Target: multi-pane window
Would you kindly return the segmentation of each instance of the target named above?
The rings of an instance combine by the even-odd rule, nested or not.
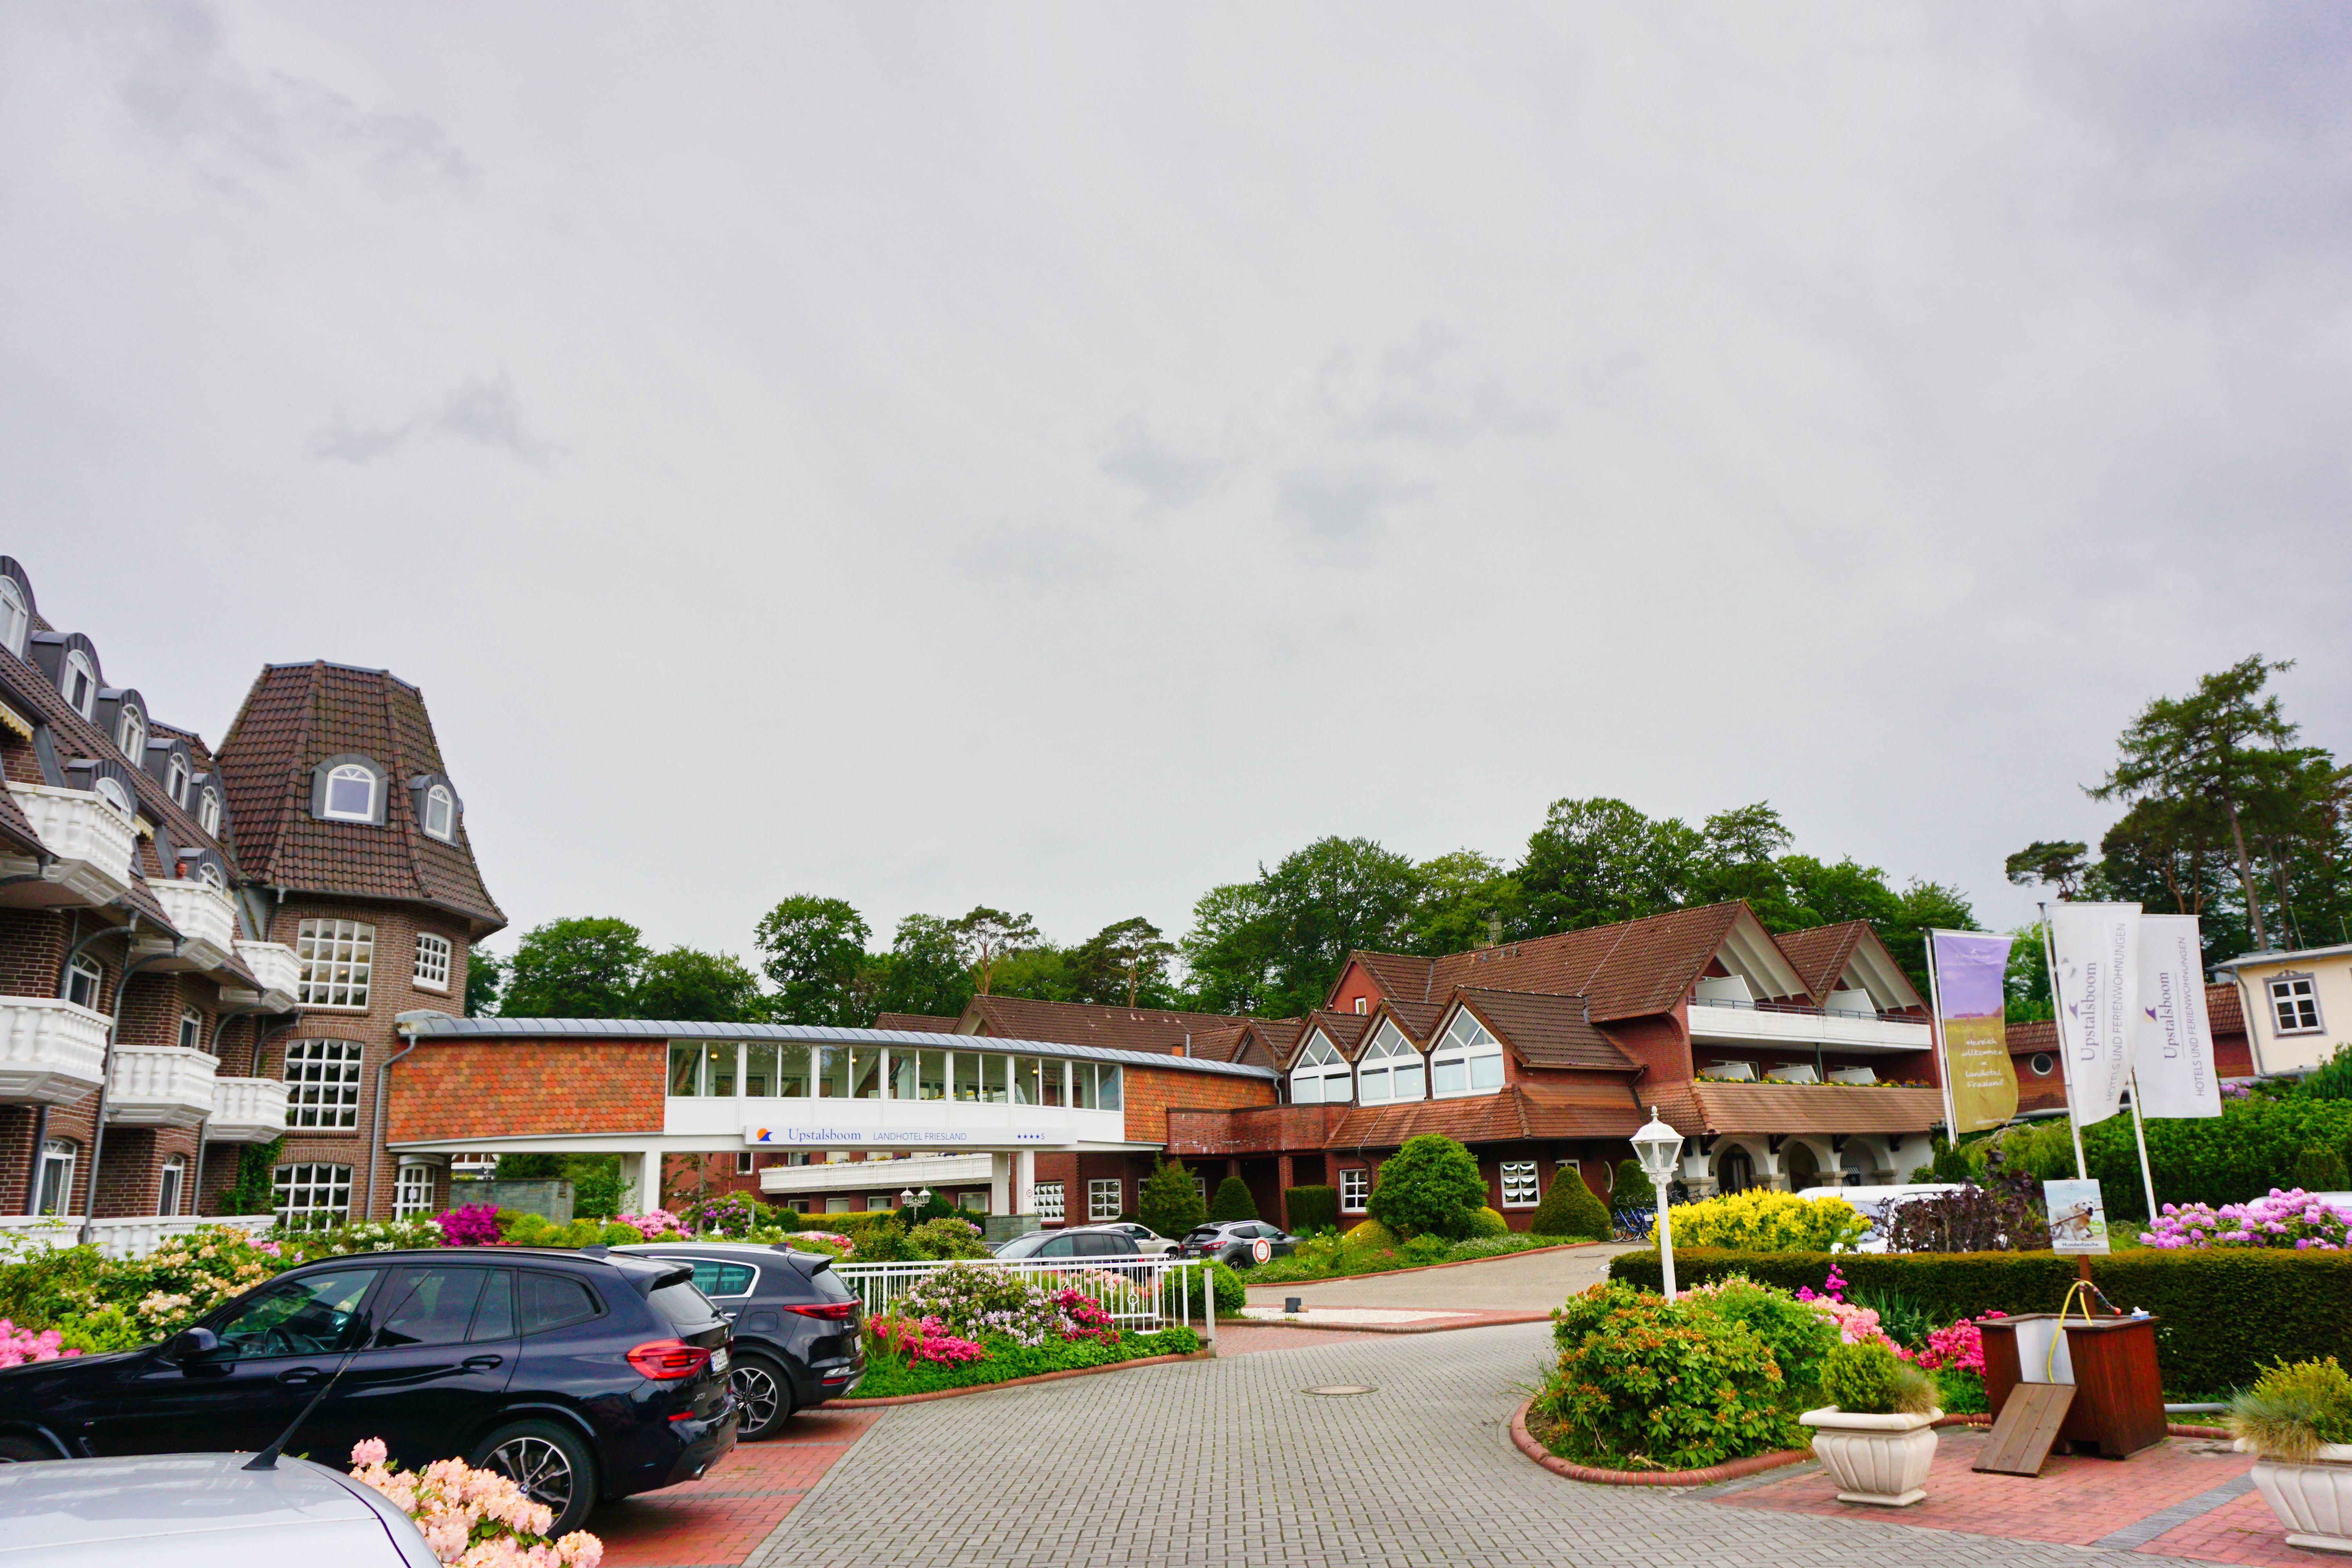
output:
[[[68,971],[66,999],[75,1005],[100,1011],[99,999],[102,980],[102,970],[97,963],[85,957],[77,957],[71,962]]]
[[[1459,1009],[1430,1058],[1433,1098],[1500,1090],[1505,1079],[1501,1046],[1465,1007]]]
[[[1500,1166],[1503,1207],[1508,1208],[1531,1207],[1538,1205],[1539,1198],[1537,1162],[1532,1161],[1505,1161]]]
[[[2269,994],[2275,1016],[2277,1032],[2281,1034],[2315,1032],[2322,1027],[2314,976],[2288,974],[2269,981]]]
[[[1065,1219],[1065,1186],[1061,1181],[1036,1182],[1033,1189],[1033,1202],[1035,1214],[1042,1222],[1058,1224]]]
[[[287,1126],[299,1128],[352,1129],[357,1125],[363,1047],[360,1042],[327,1039],[291,1041],[287,1047],[284,1076],[289,1088]]]
[[[41,1215],[63,1215],[68,1212],[73,1198],[74,1173],[79,1146],[69,1139],[54,1138],[45,1141],[42,1149],[36,1210]]]
[[[0,577],[0,645],[19,657],[23,656],[29,629],[30,608],[23,589],[13,578]]]
[[[371,924],[339,919],[312,919],[300,921],[296,947],[302,969],[296,1000],[304,1006],[364,1009],[368,1006],[375,928]]]
[[[1370,1186],[1370,1172],[1366,1167],[1344,1168],[1339,1173],[1339,1194],[1341,1210],[1348,1213],[1362,1213],[1367,1211]]]
[[[344,1223],[350,1212],[352,1166],[341,1164],[303,1163],[280,1165],[275,1170],[274,1205],[280,1226],[296,1230],[330,1229]]]
[[[190,773],[186,759],[175,751],[172,755],[167,765],[166,787],[175,803],[184,808],[187,804],[187,790]]]
[[[448,990],[453,948],[447,938],[430,932],[419,932],[416,939],[414,975],[415,984],[423,988],[442,991]]]
[[[1116,1220],[1123,1208],[1123,1180],[1118,1178],[1088,1180],[1088,1217],[1090,1221]]]
[[[1297,1058],[1290,1074],[1293,1104],[1345,1103],[1352,1100],[1351,1068],[1332,1045],[1318,1034],[1312,1037]]]
[[[95,781],[94,791],[104,804],[126,818],[135,817],[129,794],[118,781],[110,777],[100,777]]]
[[[454,838],[455,805],[453,794],[445,786],[435,784],[426,793],[424,829],[429,835],[445,842]]]
[[[220,797],[215,790],[208,786],[201,790],[197,812],[199,824],[205,833],[216,837],[220,829],[222,810]]]
[[[432,1214],[434,1206],[435,1168],[423,1163],[404,1162],[397,1168],[394,1195],[394,1217],[404,1219],[424,1216]]]
[[[1196,1196],[1204,1205],[1208,1200],[1208,1192],[1205,1175],[1196,1172],[1192,1178]]]
[[[739,1176],[747,1176],[754,1173],[754,1154],[748,1150],[738,1152],[735,1156],[735,1173]]]
[[[98,688],[94,668],[86,656],[79,648],[68,651],[60,674],[60,689],[68,703],[86,719],[92,718]]]
[[[185,1008],[181,1014],[178,1029],[177,1043],[181,1047],[193,1048],[201,1046],[203,1023],[201,1013],[193,1008]]]
[[[179,1215],[186,1173],[186,1161],[184,1155],[173,1154],[166,1160],[159,1174],[159,1194],[156,1212],[159,1216],[169,1217]]]
[[[1359,1101],[1369,1105],[1424,1099],[1424,1068],[1422,1056],[1391,1023],[1384,1019],[1361,1058],[1358,1068]]]
[[[335,768],[327,775],[322,815],[332,819],[371,822],[375,820],[375,792],[379,782],[372,769],[357,763],[345,763]]]
[[[116,739],[119,750],[136,765],[143,763],[146,746],[147,728],[143,716],[136,706],[125,702],[121,709],[117,722]]]

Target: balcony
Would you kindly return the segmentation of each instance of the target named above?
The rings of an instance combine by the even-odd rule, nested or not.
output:
[[[235,944],[236,955],[262,984],[262,992],[249,996],[238,995],[238,1005],[259,1005],[273,1012],[293,1011],[300,971],[299,960],[291,946],[274,942],[238,941]]]
[[[216,1060],[202,1049],[180,1047],[117,1047],[108,1092],[107,1119],[110,1123],[135,1126],[194,1128],[207,1120],[214,1112]],[[282,1107],[278,1131],[283,1130]]]
[[[215,1078],[211,1116],[205,1131],[206,1141],[246,1143],[266,1142],[286,1133],[288,1087],[283,1081],[260,1078]]]
[[[769,1166],[759,1171],[761,1191],[766,1194],[896,1194],[903,1190],[929,1187],[936,1192],[953,1186],[982,1186],[991,1183],[996,1155],[985,1153],[919,1156],[898,1159],[831,1162],[795,1166]]]
[[[191,880],[155,880],[148,884],[163,906],[168,920],[183,939],[179,955],[170,963],[157,967],[208,972],[227,963],[236,949],[236,921],[234,902],[225,891],[206,882]]]
[[[169,1239],[215,1226],[236,1226],[262,1236],[276,1223],[274,1215],[230,1216],[100,1217],[91,1225],[93,1244],[105,1257],[118,1260],[143,1257]],[[0,1245],[13,1244],[27,1252],[76,1245],[82,1223],[79,1216],[0,1216]]]
[[[10,782],[5,785],[51,858],[47,866],[20,856],[0,856],[0,876],[33,879],[6,889],[4,902],[17,908],[107,904],[123,894],[130,886],[136,832],[131,818],[110,806],[97,793]]]
[[[1690,1036],[1694,1042],[1781,1045],[1848,1051],[1903,1052],[1924,1051],[1930,1047],[1930,1027],[1926,1020],[1903,1016],[1768,1002],[1745,1002],[1700,996],[1693,998],[1688,1008]]]
[[[70,1104],[94,1090],[102,1079],[108,1020],[102,1014],[58,998],[0,996],[0,1102]]]

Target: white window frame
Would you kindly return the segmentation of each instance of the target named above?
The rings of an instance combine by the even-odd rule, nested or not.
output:
[[[166,789],[175,803],[184,809],[187,804],[187,793],[191,773],[186,759],[181,752],[174,752],[170,754],[166,768]]]
[[[1289,1076],[1293,1104],[1350,1103],[1353,1098],[1353,1070],[1334,1045],[1318,1032],[1311,1035],[1295,1060]],[[1341,1086],[1339,1093],[1332,1094],[1333,1086]]]
[[[348,1221],[352,1206],[352,1165],[324,1162],[297,1162],[278,1165],[273,1173],[273,1197],[279,1226],[296,1230],[331,1229]]]
[[[748,1150],[737,1152],[735,1157],[735,1174],[739,1176],[748,1176],[754,1173],[753,1152]]]
[[[95,1011],[102,1011],[99,1005],[102,994],[104,974],[101,965],[86,956],[74,958],[69,964],[67,987],[67,998],[71,1004]],[[86,997],[77,998],[74,993],[79,989],[86,990]]]
[[[4,644],[9,652],[20,658],[24,656],[29,631],[31,613],[23,587],[12,578],[0,576],[0,644]]]
[[[186,1195],[187,1162],[184,1154],[174,1153],[166,1158],[158,1173],[158,1194],[156,1213],[159,1217],[174,1217],[179,1215]]]
[[[195,1007],[184,1007],[180,1015],[176,1042],[180,1047],[201,1048],[203,1044],[203,1016]]]
[[[1389,1020],[1384,1019],[1357,1063],[1357,1103],[1367,1105],[1415,1101],[1426,1098],[1427,1065],[1421,1052]],[[1406,1094],[1396,1093],[1398,1074],[1410,1073],[1416,1079],[1415,1091]]]
[[[2269,978],[2265,987],[2273,1010],[2273,1031],[2279,1037],[2325,1033],[2315,974],[2302,972],[2285,972]],[[2309,1023],[2289,1021],[2307,1014]]]
[[[135,818],[130,795],[116,780],[110,777],[100,777],[94,783],[93,791],[107,805],[126,818]]]
[[[382,781],[373,770],[361,763],[348,763],[337,766],[329,773],[320,798],[320,816],[329,820],[373,823],[376,818],[377,792],[382,786]],[[367,792],[362,809],[356,811],[339,809],[336,804],[337,783],[352,780],[363,781]]]
[[[1500,1093],[1506,1080],[1501,1043],[1465,1007],[1457,1008],[1442,1038],[1433,1049],[1429,1060],[1432,1099],[1465,1098]],[[1464,1086],[1454,1088],[1440,1087],[1450,1069],[1460,1069]],[[1491,1077],[1490,1083],[1478,1081]]]
[[[1066,1191],[1064,1183],[1058,1180],[1034,1182],[1032,1191],[1033,1205],[1035,1214],[1042,1223],[1064,1224],[1066,1209]]]
[[[454,795],[446,786],[436,784],[428,789],[425,795],[424,830],[429,836],[444,842],[454,842],[456,827],[456,805]],[[439,819],[439,827],[435,826],[436,816]]]
[[[221,800],[218,791],[207,784],[198,793],[197,819],[200,826],[208,835],[217,837],[220,830],[222,813]]]
[[[134,703],[123,702],[118,713],[115,739],[118,750],[136,766],[143,765],[148,729],[143,714]]]
[[[96,670],[86,655],[80,649],[68,649],[60,668],[60,690],[68,705],[87,721],[94,716],[97,692],[99,689]],[[79,696],[76,690],[77,681],[79,685]]]
[[[215,889],[226,892],[225,877],[217,865],[208,860],[199,864],[197,880]]]
[[[413,1219],[430,1215],[434,1206],[433,1198],[436,1172],[432,1164],[404,1160],[396,1168],[394,1198],[394,1218]]]
[[[329,1131],[356,1130],[365,1052],[362,1042],[331,1038],[289,1040],[286,1048],[282,1076],[289,1089],[285,1124],[290,1129],[310,1129]]]
[[[42,1215],[63,1215],[70,1214],[74,1200],[74,1177],[79,1150],[77,1142],[63,1138],[51,1138],[44,1141],[36,1189],[37,1208]]]
[[[1124,1209],[1124,1192],[1125,1183],[1123,1178],[1092,1178],[1087,1183],[1088,1218],[1090,1223],[1116,1219]]]
[[[1367,1167],[1342,1168],[1339,1173],[1339,1206],[1341,1213],[1360,1214],[1368,1212],[1369,1198],[1371,1188],[1371,1171]]]
[[[297,991],[297,1004],[303,1008],[362,1013],[368,1011],[376,931],[374,925],[334,917],[302,920],[298,928],[296,952],[302,967]]]
[[[420,988],[446,993],[449,988],[453,962],[454,946],[448,939],[435,932],[419,931],[417,935],[414,971],[414,983]]]
[[[1507,1209],[1534,1208],[1540,1203],[1540,1183],[1538,1162],[1530,1159],[1522,1161],[1504,1161],[1499,1163],[1498,1184],[1502,1196],[1501,1207]]]

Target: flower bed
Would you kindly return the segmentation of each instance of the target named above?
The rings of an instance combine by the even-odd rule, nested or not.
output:
[[[2273,1188],[2268,1195],[2242,1205],[2168,1205],[2138,1238],[2146,1247],[2166,1250],[2256,1247],[2329,1252],[2343,1251],[2352,1243],[2352,1227],[2345,1214],[2299,1188],[2284,1191]]]
[[[855,1398],[883,1398],[997,1384],[1051,1373],[1109,1365],[1145,1358],[1195,1353],[1202,1347],[1199,1336],[1189,1329],[1176,1328],[1144,1333],[1120,1333],[1109,1343],[1098,1339],[1053,1342],[1032,1347],[1005,1337],[984,1335],[975,1345],[982,1353],[977,1358],[950,1363],[914,1361],[869,1342],[867,1371]]]
[[[1064,1276],[1050,1282],[1015,1272],[952,1264],[927,1277],[893,1304],[892,1311],[867,1320],[865,1331],[868,1372],[857,1393],[862,1397],[894,1397],[1196,1351],[1201,1341],[1186,1328],[1136,1334],[1119,1331],[1097,1300]]]

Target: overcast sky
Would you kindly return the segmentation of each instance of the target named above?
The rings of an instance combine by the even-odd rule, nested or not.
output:
[[[1023,909],[1066,942],[1139,912],[1180,933],[1195,896],[1325,834],[1364,835],[1421,858],[1467,845],[1514,858],[1553,798],[1605,794],[1686,817],[1768,798],[1810,852],[1958,884],[1995,923],[2031,913],[2000,863],[2034,837],[2095,837],[2114,813],[2082,797],[2137,707],[2255,650],[2304,661],[2281,685],[2313,740],[2347,751],[2347,381],[2352,381],[2352,14],[2336,5],[81,5],[0,7],[0,548],[26,563],[49,618],[94,637],[110,677],[216,741],[265,659],[384,665],[425,689],[485,873],[518,930],[561,914],[622,914],[655,940],[746,951],[757,915],[793,891],[846,897],[887,933],[907,911]]]

